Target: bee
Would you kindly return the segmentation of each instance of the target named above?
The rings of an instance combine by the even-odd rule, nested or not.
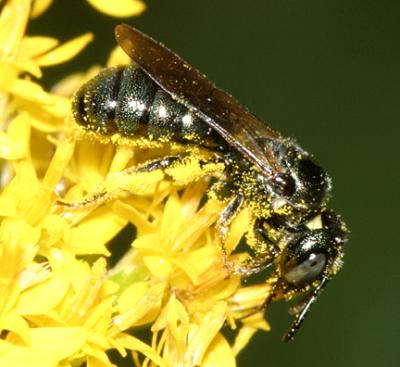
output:
[[[256,117],[230,95],[216,87],[208,78],[163,45],[140,31],[122,23],[116,27],[115,34],[118,44],[135,63],[130,65],[107,68],[80,88],[74,96],[72,109],[75,121],[85,129],[107,136],[117,133],[126,138],[144,137],[153,141],[176,142],[189,146],[200,146],[213,153],[214,161],[223,162],[224,168],[223,173],[209,189],[227,203],[219,218],[219,231],[223,239],[231,222],[244,206],[250,208],[254,219],[249,230],[249,241],[256,254],[235,270],[247,276],[272,266],[272,274],[270,278],[271,291],[264,305],[274,300],[283,299],[289,300],[300,294],[305,294],[303,301],[291,308],[296,317],[282,340],[288,341],[293,338],[311,307],[329,280],[335,275],[342,265],[343,245],[347,238],[347,228],[339,215],[326,207],[331,191],[331,178],[315,161],[310,154],[299,146],[291,138],[286,138]],[[184,158],[184,154],[159,158],[141,167],[142,170],[165,169]]]

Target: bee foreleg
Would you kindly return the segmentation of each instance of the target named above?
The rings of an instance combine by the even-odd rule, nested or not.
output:
[[[262,228],[262,220],[256,219],[254,222],[252,232],[248,236],[248,243],[252,250],[253,250],[248,259],[246,259],[243,263],[239,264],[235,270],[238,273],[247,276],[260,272],[269,267],[274,261],[280,250],[277,243],[272,239],[268,235]]]

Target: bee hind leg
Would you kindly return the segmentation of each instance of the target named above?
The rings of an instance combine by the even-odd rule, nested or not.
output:
[[[137,173],[141,173],[150,172],[158,170],[163,170],[168,168],[174,164],[178,163],[188,156],[185,154],[183,155],[178,155],[168,156],[141,164],[137,166],[130,167],[124,170],[110,173],[105,179],[105,183],[110,182],[114,179],[118,179],[118,177],[133,175]],[[102,183],[102,187],[98,188],[83,199],[78,201],[70,202],[62,200],[57,200],[57,205],[75,209],[81,209],[89,207],[97,206],[109,201],[116,196],[116,190],[106,190],[106,184]],[[123,189],[119,191],[127,191]]]

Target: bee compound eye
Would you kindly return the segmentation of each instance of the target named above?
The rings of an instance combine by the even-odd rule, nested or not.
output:
[[[287,270],[284,275],[284,278],[287,282],[296,286],[302,286],[310,283],[317,279],[321,276],[326,264],[327,259],[325,253],[319,253],[311,252],[306,259],[292,267]]]

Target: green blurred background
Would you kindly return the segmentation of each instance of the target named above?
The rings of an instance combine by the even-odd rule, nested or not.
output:
[[[261,118],[286,135],[296,138],[301,145],[315,155],[322,165],[333,176],[335,193],[330,205],[344,216],[351,230],[350,240],[346,245],[345,266],[319,299],[294,342],[287,344],[279,342],[291,319],[287,313],[287,304],[278,303],[271,306],[268,317],[273,329],[270,333],[259,333],[239,358],[239,366],[400,366],[399,264],[400,244],[397,236],[399,227],[399,148],[400,118],[399,110],[400,62],[400,2],[387,0],[310,0],[306,1],[292,0],[209,0],[197,1],[171,0],[167,1],[147,1],[148,9],[142,16],[125,20],[166,44],[204,72],[221,87],[229,91]],[[95,62],[104,63],[110,49],[114,46],[113,27],[121,21],[96,13],[84,0],[58,0],[47,13],[31,23],[29,33],[34,34],[48,34],[67,40],[86,31],[94,31],[97,40],[69,66],[48,69],[45,81],[49,86],[67,72],[83,70]]]

